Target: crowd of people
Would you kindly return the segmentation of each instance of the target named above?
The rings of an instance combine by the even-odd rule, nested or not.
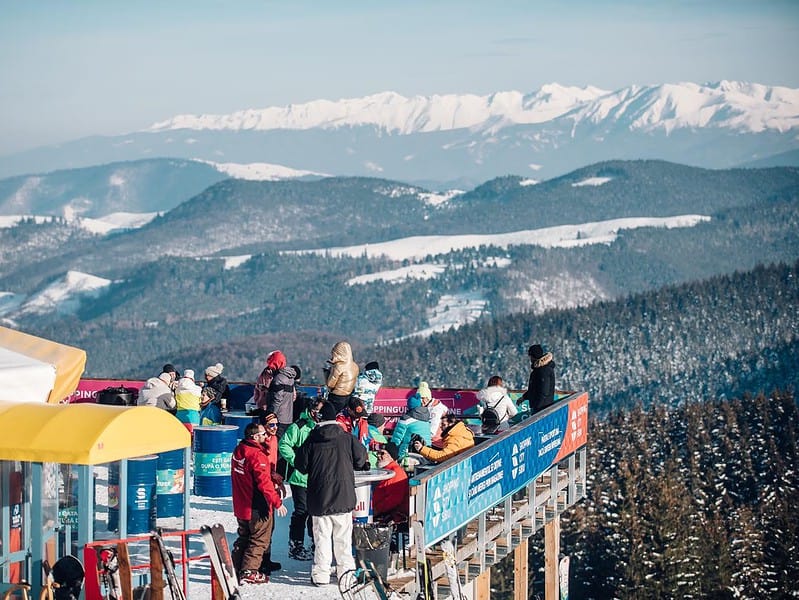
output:
[[[257,418],[247,425],[231,459],[233,506],[239,533],[232,552],[233,563],[242,583],[265,583],[281,565],[271,560],[271,541],[276,517],[288,514],[283,504],[288,483],[294,505],[289,524],[289,558],[301,561],[312,561],[311,580],[316,586],[329,584],[334,562],[337,578],[355,567],[352,551],[353,510],[356,506],[355,471],[383,468],[388,476],[373,487],[372,502],[374,521],[387,526],[407,524],[410,508],[407,470],[416,458],[439,464],[475,446],[475,434],[462,419],[434,396],[428,382],[421,381],[389,437],[385,437],[386,418],[375,412],[375,398],[384,380],[377,361],[367,362],[362,372],[354,360],[350,344],[344,340],[334,345],[324,368],[326,394],[300,401],[297,388],[302,373],[298,366],[289,364],[280,349],[268,354],[245,411]],[[188,426],[222,424],[230,391],[221,362],[205,368],[204,381],[198,384],[190,368],[181,375],[171,363],[164,366],[158,377],[149,378],[139,393],[138,403],[168,410]],[[477,395],[482,434],[504,432],[520,411],[500,376],[492,376]],[[531,369],[528,387],[518,402],[528,402],[532,414],[554,403],[555,377],[553,356],[537,344],[528,347]]]

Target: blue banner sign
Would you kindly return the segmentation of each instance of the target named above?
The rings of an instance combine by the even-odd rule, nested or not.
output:
[[[460,460],[456,457],[447,461],[452,466],[427,477],[420,477],[420,483],[426,486],[424,514],[425,542],[429,546],[442,539],[503,499],[531,482],[555,464],[585,444],[587,440],[588,395],[584,393],[562,403],[558,408],[541,417],[526,420],[520,429],[500,439],[483,442],[473,454]]]

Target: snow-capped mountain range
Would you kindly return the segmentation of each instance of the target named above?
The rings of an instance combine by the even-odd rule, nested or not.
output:
[[[276,130],[338,129],[343,127],[374,126],[387,132],[405,135],[462,129],[496,132],[508,126],[540,124],[562,117],[568,118],[576,127],[583,123],[597,124],[607,119],[628,123],[629,129],[648,131],[660,129],[668,133],[680,128],[718,127],[752,133],[773,130],[781,133],[799,126],[799,90],[755,84],[723,81],[712,84],[681,83],[651,86],[631,86],[615,91],[609,91],[590,86],[582,88],[548,84],[530,95],[516,91],[500,92],[483,96],[468,94],[405,97],[391,91],[365,97],[335,101],[319,100],[302,104],[240,111],[226,115],[181,115],[153,125],[147,130],[154,132],[169,130]]]
[[[270,173],[339,175],[369,175],[421,184],[439,190],[449,187],[466,187],[504,174],[534,175],[537,181],[557,176],[586,165],[610,159],[657,158],[701,167],[724,168],[740,166],[779,155],[791,157],[799,147],[799,89],[729,81],[704,84],[683,83],[625,87],[614,91],[549,84],[532,93],[509,91],[486,95],[460,94],[406,97],[390,91],[353,99],[315,101],[287,106],[244,110],[225,115],[178,115],[136,132],[113,137],[92,137],[0,158],[0,177],[155,157],[192,159],[214,162],[238,174],[259,171],[245,165],[268,164]]]

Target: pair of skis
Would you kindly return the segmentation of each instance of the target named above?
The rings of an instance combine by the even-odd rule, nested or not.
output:
[[[168,550],[160,534],[160,530],[151,531],[150,551],[151,559],[151,573],[158,574],[166,573],[167,581],[166,585],[168,586],[172,600],[187,600],[182,587],[176,576],[174,556],[170,550]],[[156,575],[152,575],[152,585],[156,586]],[[163,580],[160,581],[160,590],[164,587]]]
[[[225,531],[222,525],[217,523],[211,526],[204,525],[199,528],[209,554],[212,567],[212,600],[240,600],[238,580],[232,559]]]
[[[450,595],[453,600],[465,600],[466,596],[464,593],[457,567],[457,562],[455,546],[451,540],[448,539],[441,542],[440,546],[442,551],[443,560],[450,590]]]
[[[413,521],[412,526],[414,534],[414,544],[416,548],[416,578],[417,600],[435,600],[434,586],[431,576],[431,565],[425,551],[424,527],[420,521]],[[441,542],[440,546],[451,596],[452,600],[466,600],[467,596],[464,592],[457,567],[456,549],[452,541],[448,539]]]

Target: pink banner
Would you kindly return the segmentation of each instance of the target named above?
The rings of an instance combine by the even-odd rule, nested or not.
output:
[[[125,380],[91,379],[81,379],[75,392],[66,399],[68,403],[97,403],[97,393],[110,387],[121,387],[132,388],[138,391],[143,387],[144,381]]]

